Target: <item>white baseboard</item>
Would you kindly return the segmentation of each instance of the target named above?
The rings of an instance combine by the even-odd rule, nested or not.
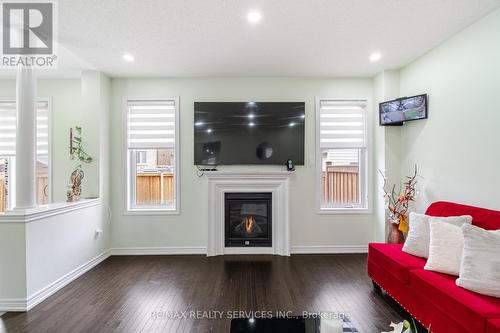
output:
[[[15,299],[11,299],[3,298],[5,299],[0,299],[0,313],[11,312],[22,312],[27,311],[26,306],[26,299],[17,298]]]
[[[52,283],[31,295],[26,299],[0,299],[0,311],[11,312],[23,312],[29,310],[50,296],[82,275],[106,259],[110,256],[110,251],[108,250],[99,255],[73,270]]]
[[[206,247],[132,247],[128,248],[111,248],[111,255],[117,255],[115,256],[124,255],[201,255],[206,255],[207,251]]]
[[[329,246],[291,246],[291,254],[343,254],[368,253],[368,245],[350,245],[346,246],[342,245],[333,245]]]
[[[147,247],[113,248],[111,250],[111,256],[128,255],[205,255],[207,251],[206,247],[199,246],[201,247]],[[291,254],[337,254],[360,253],[368,253],[368,245],[351,245],[347,246],[339,245],[333,245],[329,246],[291,246]],[[224,254],[231,254],[235,253],[244,254],[236,251],[228,251]],[[262,254],[268,254],[269,251],[263,251]]]

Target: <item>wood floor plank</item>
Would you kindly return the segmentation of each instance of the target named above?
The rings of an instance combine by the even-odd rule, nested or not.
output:
[[[229,314],[234,315],[238,311],[289,311],[300,315],[303,311],[316,312],[347,312],[360,332],[378,332],[388,329],[387,324],[401,319],[400,313],[372,290],[371,282],[366,273],[366,255],[296,255],[289,257],[265,256],[228,256],[207,258],[203,256],[122,256],[109,258],[26,313],[8,313],[0,317],[0,332],[138,332],[229,332]],[[169,318],[172,314],[183,311],[219,311],[224,312],[223,319]]]

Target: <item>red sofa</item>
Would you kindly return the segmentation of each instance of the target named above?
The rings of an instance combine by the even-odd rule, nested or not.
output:
[[[454,283],[457,277],[429,271],[423,269],[427,259],[413,256],[402,251],[402,244],[389,244],[373,243],[369,245],[368,262],[368,274],[373,281],[376,288],[381,288],[417,320],[426,327],[431,326],[432,333],[500,333],[500,298],[496,298],[478,294],[459,287]],[[431,204],[426,211],[426,215],[437,216],[448,216],[469,215],[473,216],[473,224],[489,230],[500,229],[500,212],[481,208],[440,201]]]

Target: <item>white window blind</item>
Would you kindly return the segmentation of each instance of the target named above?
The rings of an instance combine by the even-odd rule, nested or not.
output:
[[[49,117],[48,102],[44,101],[39,101],[41,102],[37,102],[37,150],[38,159],[43,156],[48,156],[49,150]]]
[[[366,148],[367,129],[366,122],[366,101],[320,100],[320,118],[319,122],[320,128],[320,148]]]
[[[136,100],[132,101],[128,101],[128,148],[135,149],[162,148],[175,148],[175,109],[176,105],[174,100],[149,101],[143,101]]]
[[[0,101],[0,156],[15,156],[16,152],[16,128],[17,120],[16,103],[13,101]],[[37,108],[37,155],[42,156],[48,156],[49,142],[49,119],[48,102],[44,101],[39,101],[36,106]]]

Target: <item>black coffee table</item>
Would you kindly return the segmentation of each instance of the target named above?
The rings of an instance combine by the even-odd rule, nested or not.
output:
[[[230,333],[251,333],[255,332],[262,333],[320,333],[319,326],[320,328],[320,318],[289,317],[287,318],[262,318],[264,319],[244,318],[232,319],[231,324],[231,329]],[[343,332],[358,332],[358,331],[347,317],[343,317]]]

